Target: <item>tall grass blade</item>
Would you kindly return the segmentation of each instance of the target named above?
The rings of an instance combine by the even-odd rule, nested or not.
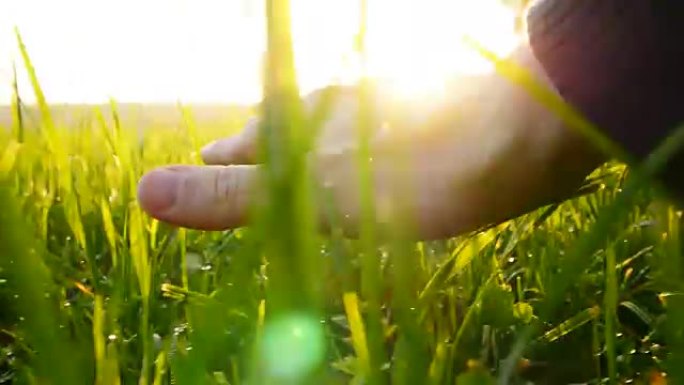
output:
[[[31,358],[31,367],[36,370],[33,374],[39,383],[49,383],[57,385],[68,385],[79,383],[79,378],[85,374],[78,370],[83,368],[83,356],[79,354],[63,329],[58,326],[63,322],[57,314],[55,303],[50,298],[56,298],[57,291],[49,271],[41,257],[44,251],[35,240],[30,236],[31,232],[24,221],[12,189],[8,187],[6,180],[0,180],[0,187],[0,221],[0,244],[3,248],[0,252],[0,280],[8,284],[14,300],[12,304],[21,321],[21,331],[25,340],[34,352]]]
[[[13,63],[13,81],[12,85],[13,91],[11,106],[12,114],[12,119],[13,123],[12,130],[14,135],[16,139],[19,143],[23,143],[25,135],[24,119],[22,109],[22,102],[19,91],[18,78],[17,76],[16,65],[17,64]]]

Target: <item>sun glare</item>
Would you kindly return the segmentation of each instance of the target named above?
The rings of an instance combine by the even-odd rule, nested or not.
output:
[[[423,0],[390,6],[389,1],[387,8],[395,8],[385,18],[382,10],[378,10],[374,16],[377,22],[369,37],[369,71],[372,76],[388,78],[404,94],[416,96],[425,93],[440,92],[448,79],[455,76],[488,72],[493,69],[489,63],[463,44],[462,39],[466,35],[474,38],[499,55],[504,55],[511,51],[519,41],[514,31],[514,13],[496,1],[480,0],[475,1],[463,0]]]
[[[261,98],[260,62],[265,45],[263,0],[228,1],[222,0],[120,0],[114,8],[106,0],[23,0],[11,3],[0,19],[0,104],[8,103],[11,93],[11,58],[19,62],[12,29],[15,24],[20,28],[49,101],[54,102],[101,102],[112,96],[120,101],[147,102],[164,102],[180,100],[190,102],[255,102]],[[506,54],[516,45],[518,38],[514,31],[514,13],[496,0],[370,0],[367,42],[367,75],[385,80],[407,96],[439,91],[451,76],[488,71],[491,66],[460,42],[463,35],[470,35],[498,54]],[[354,44],[359,25],[359,0],[293,0],[293,29],[299,82],[304,93],[331,83],[355,81],[361,72]],[[19,80],[27,101],[31,101],[27,78]]]
[[[515,16],[513,11],[496,0],[369,0],[369,12],[366,73],[371,77],[382,79],[406,96],[415,96],[442,91],[446,81],[454,76],[485,73],[492,70],[492,65],[463,44],[462,39],[466,35],[472,37],[497,54],[506,55],[519,43],[519,37],[514,30]],[[312,1],[300,0],[294,2],[293,17],[296,25],[311,27],[311,21],[318,20],[318,28],[294,28],[295,47],[300,60],[298,61],[299,77],[305,88],[317,87],[322,83],[333,81],[349,82],[357,79],[361,71],[355,56],[353,47],[354,35],[358,31],[359,8],[352,6],[360,1],[339,2],[344,6],[331,9],[330,2],[320,1],[318,7],[311,6]]]

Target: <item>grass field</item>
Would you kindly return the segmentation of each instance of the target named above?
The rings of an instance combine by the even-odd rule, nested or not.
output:
[[[146,217],[136,202],[136,184],[145,171],[163,164],[198,164],[200,145],[240,129],[248,114],[232,117],[233,125],[195,124],[191,109],[182,109],[178,122],[162,129],[136,126],[120,119],[115,101],[106,111],[93,110],[90,117],[65,125],[53,118],[25,49],[23,53],[38,103],[38,118],[29,119],[17,93],[12,107],[13,121],[0,134],[0,384],[217,384],[513,384],[624,383],[649,384],[684,383],[684,318],[681,225],[682,212],[662,199],[649,180],[669,148],[633,168],[611,163],[594,172],[584,195],[476,233],[442,241],[412,242],[398,234],[380,243],[368,214],[358,239],[319,235],[312,224],[316,208],[310,202],[301,143],[287,139],[305,138],[303,118],[298,112],[287,23],[271,18],[269,64],[286,76],[266,75],[269,93],[262,111],[270,149],[265,164],[269,203],[256,214],[253,227],[223,232],[200,232],[174,228]],[[285,14],[286,2],[270,2],[272,14]]]

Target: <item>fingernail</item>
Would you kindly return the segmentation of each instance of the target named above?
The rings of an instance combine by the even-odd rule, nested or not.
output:
[[[181,181],[183,173],[167,169],[159,169],[146,174],[141,180],[138,187],[138,195],[141,206],[151,214],[160,213],[170,208],[175,204],[177,197],[178,187]]]

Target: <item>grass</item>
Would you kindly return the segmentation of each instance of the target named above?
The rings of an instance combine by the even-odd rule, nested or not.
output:
[[[390,238],[381,242],[374,224],[366,150],[369,110],[359,116],[361,186],[365,200],[359,240],[344,239],[335,232],[324,238],[314,228],[315,213],[305,164],[309,122],[300,106],[289,35],[288,1],[268,1],[269,39],[261,144],[268,203],[256,212],[253,227],[212,233],[176,229],[148,218],[135,200],[136,183],[146,170],[169,163],[199,163],[198,146],[241,127],[197,127],[185,106],[178,126],[141,132],[121,119],[113,101],[110,116],[99,112],[78,126],[65,127],[52,117],[27,51],[16,34],[41,115],[36,124],[28,119],[17,88],[13,104],[14,126],[0,131],[0,307],[0,384],[386,384],[467,384],[664,383],[682,383],[683,339],[681,211],[668,203],[648,181],[681,142],[678,134],[644,162],[629,168],[612,162],[592,175],[595,191],[476,233],[442,241],[408,242],[406,220],[397,219]],[[566,106],[536,86],[527,75],[490,55],[503,75],[520,84],[582,132],[594,138],[597,131]],[[608,152],[612,145],[595,137]]]

